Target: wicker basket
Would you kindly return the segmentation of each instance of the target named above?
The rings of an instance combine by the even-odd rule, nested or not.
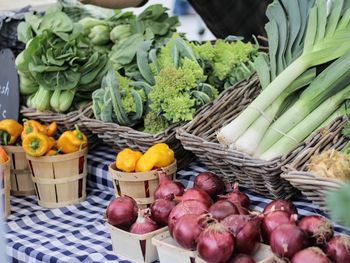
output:
[[[109,167],[109,172],[112,178],[116,197],[124,195],[129,196],[135,199],[137,203],[140,208],[145,208],[150,206],[154,201],[154,193],[159,184],[158,174],[157,170],[153,170],[149,172],[138,172],[132,173],[122,172],[116,169],[114,161]],[[167,174],[170,179],[175,180],[177,166],[175,161],[169,166],[161,169]]]
[[[281,177],[290,182],[294,187],[298,189],[311,201],[325,211],[327,211],[325,201],[325,197],[328,192],[336,190],[345,183],[341,181],[321,177],[307,171],[307,166],[312,155],[318,154],[329,149],[333,149],[340,150],[344,147],[348,140],[340,134],[342,129],[348,121],[346,118],[336,120],[328,129],[324,129],[318,133],[319,139],[316,144],[309,147],[300,152],[293,162],[283,168],[284,172]]]
[[[9,216],[11,212],[10,205],[10,185],[11,187],[10,180],[10,160],[9,160],[3,164],[0,164],[0,193],[3,203],[4,207],[4,216],[5,218]]]
[[[11,160],[11,194],[15,196],[21,196],[34,195],[35,193],[34,185],[31,177],[31,173],[29,169],[27,160],[25,152],[21,146],[4,146],[4,148],[8,154]]]
[[[266,196],[273,199],[278,198],[290,198],[298,192],[288,181],[280,177],[282,171],[282,167],[293,162],[299,152],[317,142],[319,138],[311,136],[311,139],[299,145],[295,150],[284,156],[267,161],[256,159],[239,151],[229,149],[218,143],[216,136],[216,132],[222,127],[230,122],[244,110],[258,94],[260,90],[258,78],[254,75],[223,92],[213,103],[206,106],[193,120],[177,130],[177,137],[181,142],[185,149],[192,151],[201,160],[207,165],[210,170],[223,176],[230,181],[237,181],[243,186],[255,192]]]
[[[46,123],[50,123],[54,121],[56,122],[60,131],[63,132],[67,130],[73,130],[75,125],[78,124],[82,132],[88,137],[89,145],[90,149],[97,145],[97,136],[92,133],[82,125],[80,121],[82,116],[92,116],[93,114],[91,107],[87,106],[87,107],[81,110],[72,111],[65,114],[63,113],[59,113],[48,111],[44,112],[40,112],[33,108],[30,108],[23,106],[21,108],[21,113],[25,118],[30,119],[37,120]]]
[[[84,148],[83,150],[69,154],[58,155],[56,156],[32,157],[27,155],[29,166],[32,174],[32,178],[38,198],[39,205],[49,208],[63,207],[69,205],[79,203],[85,200],[86,196],[87,159],[87,153],[88,149]]]

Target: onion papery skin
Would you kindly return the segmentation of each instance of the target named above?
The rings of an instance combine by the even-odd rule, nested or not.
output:
[[[207,207],[202,203],[196,200],[187,200],[179,203],[175,206],[169,215],[168,225],[169,231],[172,237],[172,232],[176,222],[180,217],[187,214],[191,214],[200,215],[206,213],[207,213]]]
[[[297,208],[295,206],[291,201],[280,199],[276,199],[271,202],[266,206],[265,207],[263,211],[264,214],[268,214],[268,213],[281,210],[286,212],[290,214],[290,215],[294,214],[298,214]]]
[[[326,244],[328,240],[329,240],[333,237],[334,233],[334,231],[332,225],[329,220],[321,216],[316,215],[312,215],[310,216],[306,216],[301,219],[298,225],[298,226],[308,234],[310,240],[310,244],[317,246],[322,246]]]
[[[131,225],[135,222],[138,216],[138,209],[136,201],[130,197],[126,196],[122,196],[112,200],[109,204],[106,211],[106,215],[108,223],[116,227],[120,228],[124,230],[128,230]]]
[[[220,177],[213,173],[209,172],[200,172],[195,178],[194,183],[194,187],[200,189],[204,191],[214,200],[216,200],[218,195],[223,195],[226,189],[225,183]]]
[[[186,249],[190,249],[193,250],[195,249],[197,244],[196,242],[199,236],[203,230],[200,220],[199,215],[188,214],[183,216],[178,219],[174,227],[173,232],[173,236],[176,242],[182,247]]]
[[[298,252],[294,255],[291,261],[291,263],[305,263],[309,262],[316,263],[332,263],[327,257],[326,255],[320,248],[316,247],[309,247]]]
[[[158,174],[159,178],[159,184],[154,193],[154,196],[155,200],[160,199],[165,199],[172,200],[176,197],[174,196],[179,196],[183,195],[184,191],[184,187],[180,182],[176,182],[168,178],[167,174],[163,172],[159,172]]]
[[[338,235],[340,236],[335,236],[327,242],[327,243],[324,250],[326,254],[333,262],[340,263],[346,263],[350,262],[350,237],[348,236],[342,236]]]
[[[168,223],[169,215],[174,207],[176,206],[175,202],[170,200],[162,199],[157,199],[151,206],[150,211],[151,209],[151,216],[154,221],[161,226],[166,226]]]
[[[204,191],[198,188],[190,188],[189,190],[188,188],[181,198],[182,201],[189,200],[196,200],[201,202],[206,205],[207,208],[209,209],[209,208],[213,203],[213,201],[209,195]]]
[[[239,212],[235,205],[230,202],[226,200],[220,200],[215,203],[209,208],[209,212],[215,219],[219,220],[219,221],[232,214],[239,214]]]
[[[294,255],[299,251],[305,248],[309,245],[308,238],[307,234],[297,226],[292,224],[285,224],[278,227],[271,233],[270,242],[271,249],[277,256],[284,258],[288,258],[290,261]]]
[[[239,191],[238,185],[236,182],[234,185],[234,191],[229,193],[225,195],[220,197],[221,199],[225,199],[229,201],[237,206],[237,208],[242,207],[248,209],[250,205],[250,200],[248,196],[242,192]]]

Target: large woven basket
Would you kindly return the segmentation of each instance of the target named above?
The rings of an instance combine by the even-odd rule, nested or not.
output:
[[[310,147],[318,141],[318,137],[311,136],[311,139],[299,145],[295,150],[284,156],[268,161],[260,160],[238,151],[230,149],[218,143],[216,136],[216,132],[222,127],[234,119],[241,111],[245,109],[258,94],[261,88],[257,77],[254,75],[249,78],[228,89],[223,93],[212,103],[206,106],[193,120],[177,130],[177,137],[181,142],[185,149],[192,151],[197,157],[207,165],[210,170],[223,176],[229,181],[237,181],[243,186],[255,192],[266,196],[270,198],[290,198],[298,192],[289,182],[281,177],[282,167],[293,162],[297,155],[304,149]]]
[[[46,123],[50,123],[54,121],[56,122],[60,131],[63,132],[67,130],[73,130],[75,125],[78,124],[82,132],[88,137],[89,145],[89,150],[97,144],[97,136],[84,127],[81,122],[81,116],[92,116],[93,114],[91,107],[88,106],[83,109],[79,110],[72,111],[67,113],[58,113],[49,111],[43,112],[37,111],[36,109],[23,106],[21,108],[21,113],[25,118],[30,119],[37,120]]]
[[[166,143],[174,151],[179,169],[186,167],[194,158],[192,153],[184,149],[180,142],[175,136],[175,131],[178,125],[173,125],[163,132],[155,135],[150,134],[131,128],[132,127],[121,126],[115,123],[107,123],[97,120],[86,115],[81,115],[81,121],[85,127],[98,136],[105,143],[118,150],[128,147],[135,150],[145,151],[156,143]]]
[[[338,180],[320,177],[313,173],[307,172],[307,168],[311,156],[320,153],[329,149],[333,149],[340,150],[344,147],[348,140],[343,136],[341,134],[341,130],[348,121],[346,118],[342,118],[335,121],[329,128],[321,130],[317,135],[319,138],[315,144],[310,146],[299,153],[293,162],[283,168],[284,172],[281,177],[290,182],[294,187],[298,189],[311,201],[327,212],[325,198],[328,192],[336,190],[345,183]]]

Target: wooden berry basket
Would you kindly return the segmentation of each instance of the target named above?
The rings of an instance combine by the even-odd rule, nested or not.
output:
[[[11,187],[10,178],[10,159],[3,164],[0,164],[0,194],[2,198],[4,207],[4,216],[5,218],[9,216],[11,212],[10,205],[10,185]]]
[[[152,243],[152,238],[157,235],[163,232],[167,231],[168,227],[164,227],[150,233],[142,235],[133,234],[129,232],[120,229],[113,226],[106,222],[106,225],[110,232],[111,236],[113,250],[115,254],[119,257],[138,263],[150,263],[158,260],[158,256],[157,249]],[[143,253],[142,246],[144,246],[144,251]],[[171,261],[167,263],[172,263]]]
[[[85,200],[86,196],[87,159],[87,154],[88,150],[87,147],[80,151],[68,154],[65,154],[54,156],[32,157],[27,155],[27,157],[33,181],[37,195],[39,205],[48,208],[56,208],[79,203]]]
[[[119,171],[116,167],[114,162],[109,165],[109,172],[112,178],[116,197],[125,195],[134,198],[140,208],[145,208],[150,206],[154,201],[154,193],[159,184],[158,174],[158,170],[154,170],[147,172],[138,172],[130,173]],[[166,172],[170,179],[175,180],[176,175],[177,165],[176,160],[170,165],[161,169]]]
[[[15,196],[21,196],[34,195],[35,193],[34,185],[31,177],[31,173],[29,169],[27,160],[25,152],[21,146],[4,146],[4,148],[8,154],[10,158],[11,162],[11,194]]]
[[[205,261],[199,257],[196,251],[192,251],[179,247],[175,240],[171,237],[169,231],[167,231],[153,237],[152,240],[153,245],[157,247],[159,258],[160,263],[194,263],[192,262],[199,263],[205,263]],[[257,263],[274,263],[274,257],[272,252],[269,246],[261,243],[259,248],[252,256]]]
[[[346,118],[340,118],[327,129],[322,130],[316,135],[320,137],[317,143],[311,147],[307,147],[304,151],[300,152],[293,162],[283,168],[284,172],[281,177],[290,182],[294,187],[298,189],[311,201],[316,205],[318,205],[322,210],[327,211],[326,202],[325,203],[326,195],[331,191],[335,191],[345,183],[335,179],[321,177],[313,173],[307,172],[307,169],[311,156],[318,154],[329,149],[342,150],[349,140],[340,133],[349,120]]]

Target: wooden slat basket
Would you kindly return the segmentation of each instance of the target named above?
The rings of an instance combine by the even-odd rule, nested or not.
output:
[[[118,150],[129,148],[143,152],[155,144],[160,143],[166,143],[174,152],[179,169],[184,168],[195,158],[190,151],[186,151],[183,147],[180,142],[175,136],[175,130],[180,124],[171,126],[163,132],[154,135],[143,132],[127,126],[121,126],[115,123],[107,123],[100,121],[88,116],[86,114],[81,116],[81,121],[85,127],[95,134],[105,143]]]
[[[9,216],[11,214],[10,201],[10,190],[11,186],[10,179],[10,159],[3,164],[0,164],[0,193],[2,201],[3,201],[4,215],[5,218]]]
[[[25,152],[21,146],[4,146],[4,148],[8,154],[11,161],[11,194],[15,196],[21,196],[34,195],[35,193],[34,185],[32,181],[31,173],[29,168]]]
[[[67,130],[74,130],[76,124],[79,125],[81,131],[88,137],[89,145],[90,149],[97,145],[97,141],[98,139],[96,135],[95,135],[81,123],[81,116],[92,116],[93,114],[92,110],[90,106],[86,106],[84,109],[72,111],[67,113],[60,113],[49,111],[44,112],[40,112],[33,108],[30,108],[23,106],[21,108],[21,113],[25,118],[30,119],[37,120],[44,123],[50,123],[55,121],[57,123],[58,129],[61,133]]]
[[[111,236],[113,251],[117,256],[137,263],[150,263],[158,260],[158,256],[157,249],[151,240],[154,236],[158,235],[163,232],[167,231],[168,227],[164,227],[152,232],[142,235],[133,234],[115,227],[107,223],[106,225],[110,232]],[[171,261],[167,263],[172,263]]]
[[[192,262],[199,263],[205,263],[205,261],[199,257],[196,251],[192,251],[180,247],[176,242],[170,235],[169,230],[153,237],[152,240],[153,245],[157,247],[159,258],[160,263],[194,263]],[[259,248],[252,256],[257,263],[274,263],[274,257],[270,247],[264,244],[260,244]]]
[[[299,145],[296,149],[285,155],[274,159],[270,161],[266,161],[254,158],[240,151],[229,149],[218,142],[216,138],[216,132],[225,125],[229,123],[241,113],[252,101],[259,93],[261,88],[257,77],[254,75],[249,78],[228,89],[224,92],[212,103],[206,106],[193,120],[177,130],[177,137],[181,142],[185,149],[192,151],[199,159],[205,163],[210,170],[224,177],[229,181],[238,181],[242,186],[272,199],[279,198],[283,198],[287,199],[299,192],[296,188],[291,185],[288,181],[281,177],[282,171],[282,167],[293,162],[299,153],[305,149],[317,144],[320,138],[316,134],[311,135],[309,139]]]
[[[28,161],[32,176],[33,181],[37,195],[39,205],[49,208],[56,208],[79,203],[85,200],[86,196],[87,159],[87,147],[80,151],[68,154],[53,156],[35,157],[27,156]]]
[[[130,173],[119,171],[116,167],[114,161],[109,167],[109,173],[112,178],[116,197],[125,195],[134,198],[140,208],[145,208],[150,206],[154,201],[154,193],[159,184],[158,174],[157,170],[153,170],[149,172],[138,172]],[[175,180],[177,167],[176,160],[170,165],[161,169],[168,175],[169,179]]]
[[[281,177],[290,182],[294,187],[298,189],[311,201],[316,205],[318,205],[322,210],[327,211],[325,200],[325,198],[328,192],[336,190],[345,183],[335,179],[321,177],[313,173],[307,172],[307,168],[311,156],[318,154],[329,149],[342,150],[348,141],[341,133],[342,130],[348,121],[347,118],[340,118],[327,129],[323,129],[316,135],[320,139],[313,145],[311,145],[300,152],[293,162],[283,168],[284,172]]]

